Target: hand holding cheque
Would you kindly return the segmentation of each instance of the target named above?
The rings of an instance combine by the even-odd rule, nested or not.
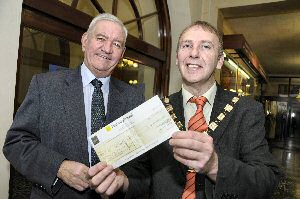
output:
[[[90,141],[101,161],[111,165],[116,168],[135,158],[156,146],[166,140],[170,138],[173,133],[179,130],[175,123],[165,108],[158,96],[155,96],[131,111],[116,120],[89,137]]]
[[[90,180],[90,187],[94,188],[96,192],[100,193],[104,198],[111,195],[119,189],[123,192],[126,192],[129,183],[127,178],[122,171],[117,168],[153,148],[171,137],[174,132],[180,131],[157,95],[103,128],[89,137],[89,141],[99,157],[100,162],[89,169],[88,173],[88,177]]]

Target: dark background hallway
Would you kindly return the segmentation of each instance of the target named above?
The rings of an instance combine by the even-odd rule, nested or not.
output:
[[[277,191],[275,192],[274,197],[276,199],[300,199],[300,139],[294,138],[288,138],[285,140],[275,139],[269,141],[270,149],[275,158],[279,161],[286,175],[283,182],[279,186]]]

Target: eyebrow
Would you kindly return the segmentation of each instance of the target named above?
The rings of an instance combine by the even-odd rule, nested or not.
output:
[[[209,40],[201,40],[201,42],[200,40],[201,44],[206,43],[208,43],[214,47],[215,46],[213,42]],[[182,40],[180,43],[180,44],[185,43],[193,43],[193,40]]]
[[[192,40],[183,40],[179,43],[192,43]]]
[[[201,40],[202,45],[204,43],[208,43],[212,45],[214,47],[215,46],[213,42],[209,40]]]
[[[95,35],[96,37],[101,36],[105,37],[107,40],[109,37],[102,33],[99,33]],[[120,42],[123,46],[124,45],[124,41],[123,41],[119,39],[113,39],[112,41]]]
[[[104,38],[108,38],[109,37],[104,34],[100,33],[99,33],[95,35],[96,37],[101,36],[106,37]]]

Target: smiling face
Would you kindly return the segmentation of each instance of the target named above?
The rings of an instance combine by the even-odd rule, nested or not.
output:
[[[217,36],[209,31],[204,29],[200,26],[193,26],[186,30],[181,36],[179,41],[178,48],[176,63],[177,63],[182,76],[183,82],[184,87],[191,92],[192,88],[199,90],[206,91],[212,86],[215,81],[214,72],[216,68],[220,69],[223,64],[223,56],[219,56],[220,54],[220,49],[219,40]]]
[[[81,41],[82,43],[82,48],[84,52],[84,63],[96,77],[106,77],[110,75],[123,56],[125,49],[125,34],[121,26],[117,23],[112,21],[106,20],[101,20],[96,23],[95,27],[88,32],[83,34]]]

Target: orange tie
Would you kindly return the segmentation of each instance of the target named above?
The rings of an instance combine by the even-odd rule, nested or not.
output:
[[[188,129],[190,130],[202,132],[207,130],[208,128],[203,112],[203,108],[208,99],[202,96],[197,98],[194,97],[190,99],[190,102],[195,103],[197,107],[197,109],[195,115],[190,118],[188,125]],[[186,184],[182,197],[182,199],[196,199],[196,189],[195,185],[196,177],[196,172],[192,170],[187,171],[186,180]]]

